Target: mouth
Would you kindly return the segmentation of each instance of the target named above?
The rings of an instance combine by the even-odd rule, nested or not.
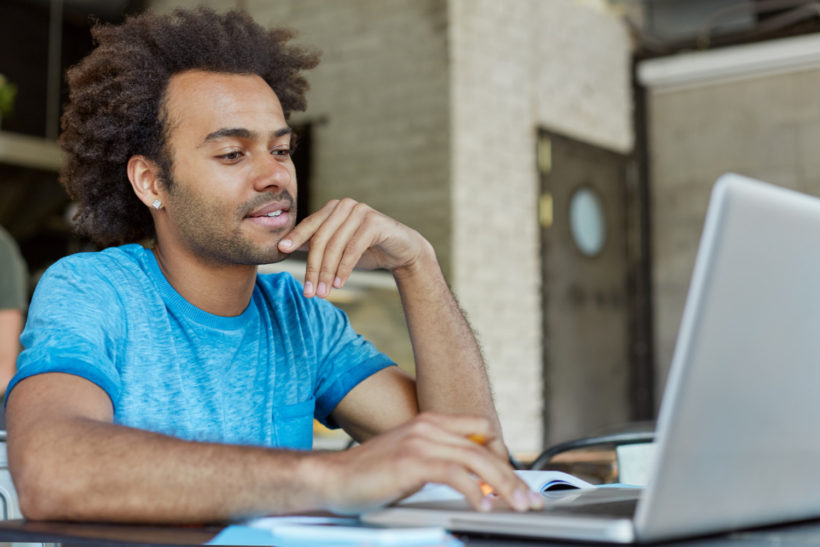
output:
[[[261,208],[254,211],[247,215],[246,219],[262,227],[269,229],[280,229],[285,227],[289,224],[290,210],[290,203],[286,201],[279,201],[268,204]]]
[[[280,216],[289,212],[291,203],[284,201],[276,201],[268,204],[246,215],[251,218],[275,218]]]

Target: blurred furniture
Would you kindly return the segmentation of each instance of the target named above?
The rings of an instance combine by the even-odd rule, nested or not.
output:
[[[567,472],[595,484],[623,482],[629,484],[644,485],[654,452],[654,422],[635,422],[615,429],[591,436],[560,443],[546,449],[531,463],[530,470],[555,470]]]
[[[0,430],[0,520],[18,519],[22,518],[16,493],[8,467],[8,463],[6,445],[6,430]]]

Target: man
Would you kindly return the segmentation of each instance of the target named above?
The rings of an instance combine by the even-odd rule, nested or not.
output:
[[[332,201],[295,227],[296,178],[291,158],[292,134],[286,120],[293,109],[303,109],[306,84],[299,72],[317,64],[316,55],[288,45],[288,31],[265,31],[244,14],[182,11],[166,17],[144,14],[118,27],[96,27],[97,50],[69,73],[70,102],[63,119],[62,145],[69,157],[62,180],[81,208],[77,222],[103,245],[153,239],[150,249],[133,243],[65,258],[50,269],[37,287],[23,339],[24,348],[8,399],[9,461],[23,512],[28,518],[160,522],[210,521],[280,512],[325,509],[349,512],[372,508],[407,495],[429,481],[449,484],[463,493],[477,509],[490,510],[491,500],[481,494],[481,481],[488,483],[502,500],[521,511],[542,505],[509,468],[477,344],[444,282],[432,248],[417,232],[351,199]],[[344,315],[322,299],[344,284],[354,267],[389,269],[402,297],[416,359],[417,379],[406,375],[351,330]],[[313,417],[342,427],[363,444],[340,453],[309,453]],[[288,275],[257,276],[257,264],[279,261],[298,248],[309,249],[303,289]]]
[[[15,241],[12,237],[4,228],[0,227],[0,397],[4,394],[7,386],[15,371],[15,365],[20,349],[19,337],[23,326],[23,314],[26,302],[26,266]]]

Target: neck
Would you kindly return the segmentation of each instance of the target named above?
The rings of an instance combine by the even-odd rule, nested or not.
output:
[[[228,265],[209,263],[195,256],[169,252],[163,252],[163,247],[157,243],[153,250],[162,273],[177,292],[191,304],[211,314],[222,316],[238,316],[245,310],[250,301],[254,288],[257,271],[257,266],[249,265]]]

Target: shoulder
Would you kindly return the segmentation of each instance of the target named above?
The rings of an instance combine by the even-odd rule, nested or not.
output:
[[[28,277],[26,264],[21,254],[19,247],[13,237],[0,226],[0,309],[16,309],[20,310],[25,308],[28,282]]]
[[[142,271],[143,254],[148,251],[139,245],[129,244],[124,246],[108,248],[104,250],[95,252],[81,252],[69,255],[60,259],[47,269],[46,275],[64,275],[69,276],[82,274],[85,279],[90,275],[97,277],[105,277],[109,275],[115,275],[119,272],[134,271],[135,267]]]
[[[82,252],[63,257],[48,268],[38,283],[35,292],[59,292],[64,291],[76,294],[96,295],[101,298],[126,291],[135,285],[139,285],[146,276],[143,254],[148,251],[139,245],[130,245],[110,248],[97,252]]]
[[[11,257],[16,260],[19,255],[19,249],[13,237],[4,229],[0,226],[0,256]]]

